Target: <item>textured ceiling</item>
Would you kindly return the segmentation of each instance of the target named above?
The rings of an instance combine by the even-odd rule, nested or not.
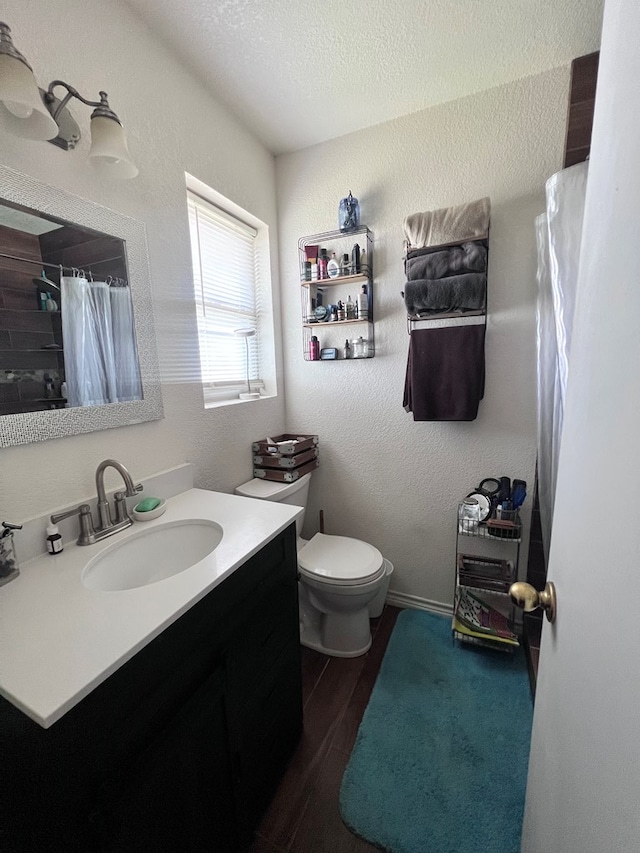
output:
[[[567,63],[572,59],[599,48],[603,0],[341,0],[180,0],[125,0],[147,24],[260,139],[275,153],[294,150]]]

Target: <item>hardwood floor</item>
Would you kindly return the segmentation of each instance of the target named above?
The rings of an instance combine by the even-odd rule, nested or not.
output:
[[[304,719],[304,728],[301,741],[275,796],[258,830],[250,853],[370,853],[379,849],[353,835],[342,822],[338,807],[338,795],[342,777],[355,741],[359,725],[371,692],[399,610],[387,605],[381,617],[372,621],[373,644],[366,656],[350,659],[331,658],[302,647]]]

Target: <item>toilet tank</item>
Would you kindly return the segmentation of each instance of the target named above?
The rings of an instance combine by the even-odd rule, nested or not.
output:
[[[307,473],[293,483],[283,483],[257,478],[251,480],[235,488],[236,494],[257,499],[276,501],[306,509],[311,474]],[[297,537],[301,537],[304,520],[304,512],[296,521]]]

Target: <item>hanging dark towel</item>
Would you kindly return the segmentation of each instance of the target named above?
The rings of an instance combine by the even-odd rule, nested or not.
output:
[[[471,421],[477,417],[479,402],[484,394],[485,369],[484,350],[485,326],[481,324],[411,330],[403,403],[406,412],[412,412],[415,421]]]

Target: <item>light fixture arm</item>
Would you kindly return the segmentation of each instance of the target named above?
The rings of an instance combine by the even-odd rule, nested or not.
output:
[[[53,89],[60,86],[67,90],[67,94],[57,105],[52,113],[53,120],[57,120],[58,116],[72,98],[76,98],[86,105],[95,108],[92,117],[96,115],[104,116],[112,119],[121,124],[119,118],[111,109],[108,102],[108,96],[106,92],[99,91],[100,101],[92,101],[85,98],[72,86],[61,80],[55,80],[50,83],[48,88],[44,95],[44,100],[48,105],[52,105],[56,100]]]

